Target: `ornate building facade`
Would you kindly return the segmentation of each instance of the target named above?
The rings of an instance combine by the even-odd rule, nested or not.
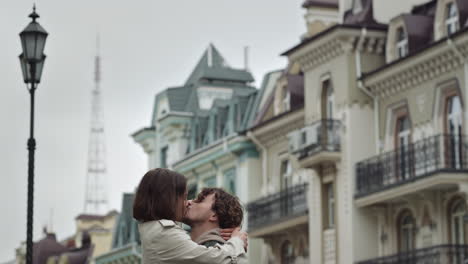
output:
[[[468,211],[467,207],[468,149],[465,133],[468,74],[468,2],[461,0],[433,0],[415,7],[407,13],[395,16],[388,24],[380,24],[374,17],[372,0],[308,0],[303,3],[307,30],[298,44],[283,53],[289,61],[285,69],[267,74],[259,90],[249,86],[252,79],[250,73],[226,67],[221,55],[212,46],[207,50],[184,86],[168,89],[156,96],[151,126],[132,135],[148,154],[150,167],[170,167],[188,176],[191,196],[204,186],[221,186],[238,195],[246,205],[248,230],[253,241],[251,250],[259,255],[251,256],[251,263],[334,263],[464,263],[468,258]]]

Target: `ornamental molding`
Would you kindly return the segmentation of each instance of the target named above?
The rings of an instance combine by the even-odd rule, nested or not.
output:
[[[278,143],[288,141],[287,136],[288,133],[297,129],[304,127],[304,110],[302,110],[288,114],[284,116],[279,119],[274,121],[254,130],[252,132],[258,139],[261,143],[269,147]]]
[[[379,31],[369,31],[362,29],[338,29],[300,48],[289,56],[290,61],[297,62],[301,65],[303,71],[309,71],[321,65],[330,61],[339,56],[357,51],[364,53],[370,53],[384,55],[386,40],[386,33]]]
[[[398,63],[369,76],[364,78],[364,84],[370,92],[382,99],[387,98],[394,95],[411,89],[423,83],[431,81],[443,75],[451,72],[463,66],[464,62],[461,55],[468,59],[468,40],[464,40],[463,43],[457,44],[453,43],[462,54],[458,54],[446,41],[444,45],[437,48],[426,51],[404,62]],[[424,103],[424,98],[418,98],[420,104]]]

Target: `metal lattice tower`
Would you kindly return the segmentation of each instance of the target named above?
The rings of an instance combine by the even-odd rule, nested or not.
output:
[[[85,213],[94,214],[104,214],[108,209],[107,195],[105,182],[106,178],[105,144],[104,123],[104,119],[102,106],[100,84],[101,78],[99,48],[99,36],[97,36],[97,53],[95,59],[95,69],[94,78],[95,86],[92,92],[92,105],[91,118],[90,133],[88,151],[87,177],[84,210]]]

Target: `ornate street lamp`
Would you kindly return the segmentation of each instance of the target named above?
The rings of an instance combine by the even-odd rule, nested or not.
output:
[[[24,82],[26,83],[30,96],[31,105],[30,112],[30,136],[27,142],[28,154],[28,176],[27,219],[27,230],[26,253],[26,264],[32,264],[33,248],[33,204],[34,182],[34,155],[36,144],[34,137],[34,97],[35,91],[40,80],[45,59],[44,50],[46,39],[48,34],[36,20],[40,16],[36,13],[34,5],[33,11],[29,16],[32,20],[23,31],[19,34],[21,41],[23,53],[19,57],[23,75]]]

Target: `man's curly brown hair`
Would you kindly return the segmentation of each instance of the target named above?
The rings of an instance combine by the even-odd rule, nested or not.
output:
[[[241,226],[243,218],[243,208],[239,200],[236,196],[230,194],[221,188],[203,188],[195,200],[195,202],[201,202],[209,195],[214,194],[214,200],[211,208],[217,215],[220,228],[232,228]]]

